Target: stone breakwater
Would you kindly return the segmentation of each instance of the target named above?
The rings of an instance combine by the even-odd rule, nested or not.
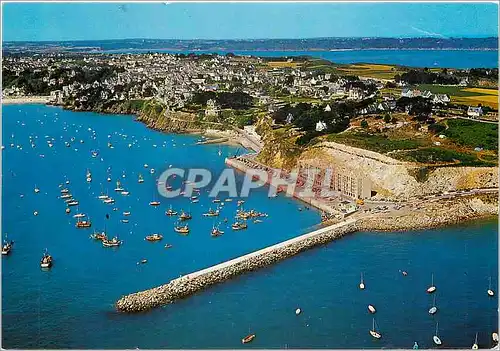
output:
[[[237,258],[175,279],[164,285],[143,291],[124,296],[115,303],[118,311],[131,313],[144,311],[170,303],[189,296],[199,291],[237,276],[261,268],[265,267],[300,253],[311,248],[328,243],[347,234],[358,230],[356,220],[351,219],[303,235],[265,248]]]

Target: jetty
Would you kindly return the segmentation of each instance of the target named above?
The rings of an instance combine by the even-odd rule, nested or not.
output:
[[[326,244],[347,234],[358,230],[356,219],[352,218],[267,247],[239,257],[177,278],[164,285],[124,296],[117,301],[115,305],[118,311],[131,313],[140,312],[171,303],[179,299],[185,298],[201,290],[248,272],[265,267],[317,246]]]

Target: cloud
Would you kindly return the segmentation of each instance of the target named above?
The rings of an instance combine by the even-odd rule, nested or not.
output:
[[[412,26],[410,28],[422,34],[424,34],[428,36],[444,38],[448,38],[447,37],[441,34],[428,31]]]

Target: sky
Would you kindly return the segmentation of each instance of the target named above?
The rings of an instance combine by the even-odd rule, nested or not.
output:
[[[498,5],[494,3],[179,3],[171,2],[147,3],[2,3],[2,33],[4,41],[37,41],[92,40],[138,38],[161,39],[249,39],[282,38],[345,37],[475,37],[498,36]]]

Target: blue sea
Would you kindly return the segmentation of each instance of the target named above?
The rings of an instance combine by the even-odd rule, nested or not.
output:
[[[4,105],[2,110],[2,234],[15,241],[11,256],[2,257],[2,347],[7,348],[294,348],[410,348],[416,340],[421,348],[431,347],[437,321],[444,347],[471,347],[477,332],[480,347],[490,347],[491,333],[497,330],[497,297],[487,297],[489,278],[496,292],[498,283],[498,221],[480,221],[447,228],[400,233],[356,233],[277,264],[242,276],[200,292],[188,298],[149,312],[130,315],[116,312],[113,305],[122,295],[162,284],[176,277],[235,257],[317,228],[321,216],[314,209],[298,211],[304,204],[284,197],[268,198],[266,188],[254,191],[243,206],[269,214],[261,224],[249,223],[249,230],[234,232],[222,225],[225,234],[216,238],[209,236],[214,220],[202,216],[213,204],[203,191],[199,203],[192,204],[186,199],[160,199],[161,205],[156,209],[147,204],[156,197],[155,179],[168,167],[204,167],[216,174],[225,169],[224,158],[245,151],[239,147],[195,144],[199,136],[166,134],[150,130],[130,116],[65,111],[61,108],[38,105]],[[92,229],[75,229],[73,216],[65,213],[59,185],[69,179],[68,188],[80,203],[79,210],[90,215]],[[191,234],[182,237],[173,231],[174,219],[163,215],[169,205],[192,212]],[[106,249],[88,237],[94,229],[101,230],[105,227],[109,235],[118,235],[125,243],[117,249]],[[369,334],[373,319],[367,310],[368,303],[378,308],[375,317],[382,338],[374,341]],[[433,298],[426,293],[433,273],[436,287],[436,303],[439,309],[435,317],[428,314]],[[55,259],[51,271],[42,271],[38,263],[45,247]],[[237,206],[235,201],[224,203],[220,218],[233,218]],[[102,192],[107,192],[116,199],[115,205],[105,205],[96,198]],[[163,233],[163,241],[158,243],[145,242],[144,236],[155,232]],[[131,195],[123,196],[113,191],[117,178]],[[242,345],[240,339],[250,333],[257,334],[253,343]],[[121,223],[122,211],[131,211],[128,224]],[[358,287],[361,271],[367,288],[362,292]],[[85,182],[87,168],[92,172],[92,183]],[[144,175],[145,183],[137,183],[139,172]],[[106,182],[108,166],[112,182]],[[91,150],[98,150],[98,157],[92,157]],[[295,308],[302,308],[302,314],[295,315]],[[146,264],[136,264],[142,259],[148,259]],[[237,183],[241,184],[242,176],[237,174]],[[165,250],[167,242],[174,247]]]
[[[362,63],[393,64],[413,67],[446,68],[466,69],[471,68],[498,68],[499,64],[498,54],[498,50],[381,50],[350,50],[328,51],[216,51],[219,54],[224,55],[231,52],[237,55],[247,55],[263,57],[307,56],[325,59],[335,63],[343,64]],[[118,50],[107,50],[106,53],[140,53],[147,50],[122,49]],[[146,51],[156,52],[179,53],[187,54],[193,51],[184,51],[184,52],[168,50],[154,49]],[[213,53],[214,51],[194,51],[195,54],[209,53]]]

